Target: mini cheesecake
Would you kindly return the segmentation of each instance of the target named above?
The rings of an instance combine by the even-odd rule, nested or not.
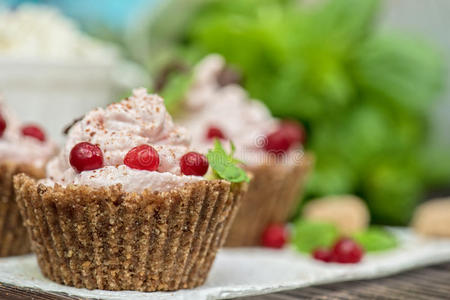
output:
[[[163,99],[156,95],[148,95],[145,89],[136,89],[130,97],[118,103],[89,112],[68,131],[67,140],[64,147],[58,156],[47,164],[47,179],[39,181],[22,174],[15,178],[17,200],[32,240],[32,247],[37,256],[42,273],[55,282],[80,288],[112,290],[167,291],[196,287],[204,283],[218,250],[226,239],[230,226],[246,188],[246,182],[232,182],[211,176],[212,172],[208,158],[191,147],[189,134],[184,128],[174,124],[164,105]]]
[[[45,177],[45,164],[52,156],[56,150],[55,145],[47,139],[46,135],[42,128],[34,124],[22,124],[10,109],[0,99],[0,257],[26,254],[31,252],[29,240],[18,209],[15,199],[15,195],[13,187],[13,176],[20,173],[25,173],[34,178],[38,179]]]
[[[265,229],[272,224],[286,223],[299,204],[302,187],[306,176],[313,162],[312,156],[303,151],[303,144],[306,138],[304,128],[297,122],[279,120],[273,117],[262,102],[250,99],[246,91],[236,82],[239,76],[231,76],[224,59],[218,55],[208,55],[194,67],[192,78],[192,83],[185,95],[178,121],[193,133],[193,145],[206,152],[216,138],[226,147],[232,140],[236,149],[236,157],[253,177],[248,191],[229,234],[226,246],[261,246],[262,235]]]

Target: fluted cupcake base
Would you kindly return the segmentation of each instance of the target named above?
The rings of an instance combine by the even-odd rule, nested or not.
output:
[[[51,280],[64,284],[81,288],[113,290],[166,291],[197,287],[204,283],[219,248],[224,242],[236,212],[246,185],[233,185],[225,181],[203,181],[186,185],[183,189],[160,193],[125,193],[118,187],[95,189],[84,186],[69,186],[65,188],[58,186],[51,188],[41,185],[25,175],[18,175],[15,179],[17,200],[32,241],[32,247],[37,256],[42,273]]]
[[[26,173],[35,178],[42,178],[44,174],[43,170],[37,169],[30,165],[22,164],[18,164],[11,162],[4,162],[0,164],[0,257],[26,254],[31,252],[30,244],[26,229],[23,225],[22,218],[15,200],[15,196],[13,184],[13,176],[20,173]]]
[[[310,155],[306,155],[293,166],[288,166],[276,163],[247,168],[247,170],[254,175],[249,185],[248,191],[242,200],[241,206],[230,230],[225,246],[230,247],[260,246],[262,234],[268,225],[275,223],[286,223],[295,211],[299,204],[301,191],[307,174],[313,163],[313,159]]]

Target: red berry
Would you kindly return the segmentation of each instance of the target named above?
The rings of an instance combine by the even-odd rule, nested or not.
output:
[[[358,263],[362,259],[363,255],[363,251],[362,247],[357,244],[356,242],[351,239],[347,238],[342,238],[336,242],[333,248],[333,261],[340,263]]]
[[[44,142],[46,141],[46,137],[44,132],[43,131],[39,126],[33,125],[27,125],[22,128],[22,134],[25,136],[29,136],[34,138],[42,142]]]
[[[207,132],[207,139],[212,139],[216,138],[221,139],[225,139],[225,136],[221,129],[217,127],[213,126],[210,126]]]
[[[5,120],[1,114],[0,117],[0,139],[3,135],[5,130],[6,130],[7,126],[7,124]]]
[[[324,248],[316,248],[318,249],[314,250],[313,255],[314,259],[319,260],[325,262],[331,262],[333,258],[333,254],[331,250]]]
[[[207,171],[209,167],[209,163],[206,157],[203,155],[199,153],[195,152],[189,152],[184,155],[181,158],[180,162],[180,166],[182,174],[186,175],[190,175],[203,176]]]
[[[278,129],[267,135],[267,139],[264,148],[267,152],[279,153],[288,151],[293,145],[304,142],[305,138],[305,134],[303,129],[300,124],[293,121],[283,121]]]
[[[281,127],[284,131],[284,133],[288,139],[293,143],[291,144],[299,144],[297,143],[304,144],[306,141],[306,133],[304,127],[299,123],[295,121],[290,120],[286,120],[281,123]]]
[[[289,149],[291,145],[290,141],[286,138],[281,128],[273,132],[266,136],[266,144],[264,145],[264,149],[268,152],[278,153],[281,152],[285,152]]]
[[[69,158],[71,166],[79,173],[85,171],[94,170],[103,167],[103,154],[100,148],[97,146],[87,142],[83,142],[74,146],[70,153],[70,158]]]
[[[262,245],[266,247],[280,249],[284,246],[288,239],[288,233],[284,225],[280,224],[272,224],[267,227],[263,233],[262,238]]]
[[[148,145],[145,144],[132,148],[127,154],[124,159],[124,164],[133,169],[152,171],[156,171],[159,167],[160,161],[158,153],[154,148]]]

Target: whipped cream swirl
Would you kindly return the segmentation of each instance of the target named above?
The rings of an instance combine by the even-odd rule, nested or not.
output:
[[[0,137],[0,161],[11,161],[17,163],[21,163],[30,164],[37,168],[42,168],[45,164],[56,152],[56,145],[50,141],[42,142],[32,137],[22,135],[22,125],[18,118],[4,103],[0,96],[0,112],[5,121],[7,126],[2,137]]]
[[[98,187],[120,184],[126,192],[140,192],[146,189],[151,189],[155,191],[167,191],[185,184],[203,179],[203,177],[195,176],[185,176],[181,174],[179,163],[182,156],[190,151],[190,138],[185,129],[174,124],[164,105],[163,99],[156,95],[148,95],[145,89],[135,89],[130,97],[118,103],[112,104],[105,109],[99,108],[90,112],[70,129],[66,143],[59,156],[51,161],[47,167],[47,173],[48,179],[44,182],[49,185],[56,183],[64,186],[68,184],[77,184]],[[99,146],[103,153],[104,161],[104,167],[100,169],[78,173],[72,168],[69,162],[70,153],[74,146],[81,142],[88,142]],[[148,144],[157,150],[160,160],[159,168],[154,172],[132,169],[124,165],[123,161],[127,153],[133,148],[143,144]]]
[[[227,66],[224,58],[217,54],[213,54],[206,57],[195,66],[193,83],[185,98],[185,113],[179,123],[187,127],[192,134],[193,144],[204,152],[211,147],[213,141],[206,138],[208,127],[213,126],[219,128],[228,140],[232,140],[236,147],[236,157],[248,165],[260,165],[271,160],[263,149],[266,135],[276,129],[279,125],[279,121],[271,116],[270,111],[259,101],[250,99],[246,91],[240,86],[236,84],[231,84],[223,86],[218,82],[219,73]]]

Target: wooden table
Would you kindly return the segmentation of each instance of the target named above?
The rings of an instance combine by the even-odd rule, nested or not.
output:
[[[375,280],[365,280],[342,283],[332,284],[282,292],[275,294],[253,297],[241,298],[241,300],[282,300],[305,299],[327,300],[336,299],[371,299],[384,300],[390,299],[394,300],[403,299],[413,300],[430,299],[440,299],[438,300],[450,299],[450,263],[447,263],[416,270],[388,277]]]
[[[450,263],[447,263],[420,269],[393,276],[375,280],[358,281],[326,285],[287,291],[269,295],[241,298],[241,300],[282,300],[305,299],[330,299],[375,299],[379,300],[390,299],[415,299],[419,300],[424,299],[450,299]],[[0,299],[19,300],[19,299],[50,300],[71,300],[80,298],[54,293],[50,293],[27,289],[19,289],[11,285],[0,284]]]

